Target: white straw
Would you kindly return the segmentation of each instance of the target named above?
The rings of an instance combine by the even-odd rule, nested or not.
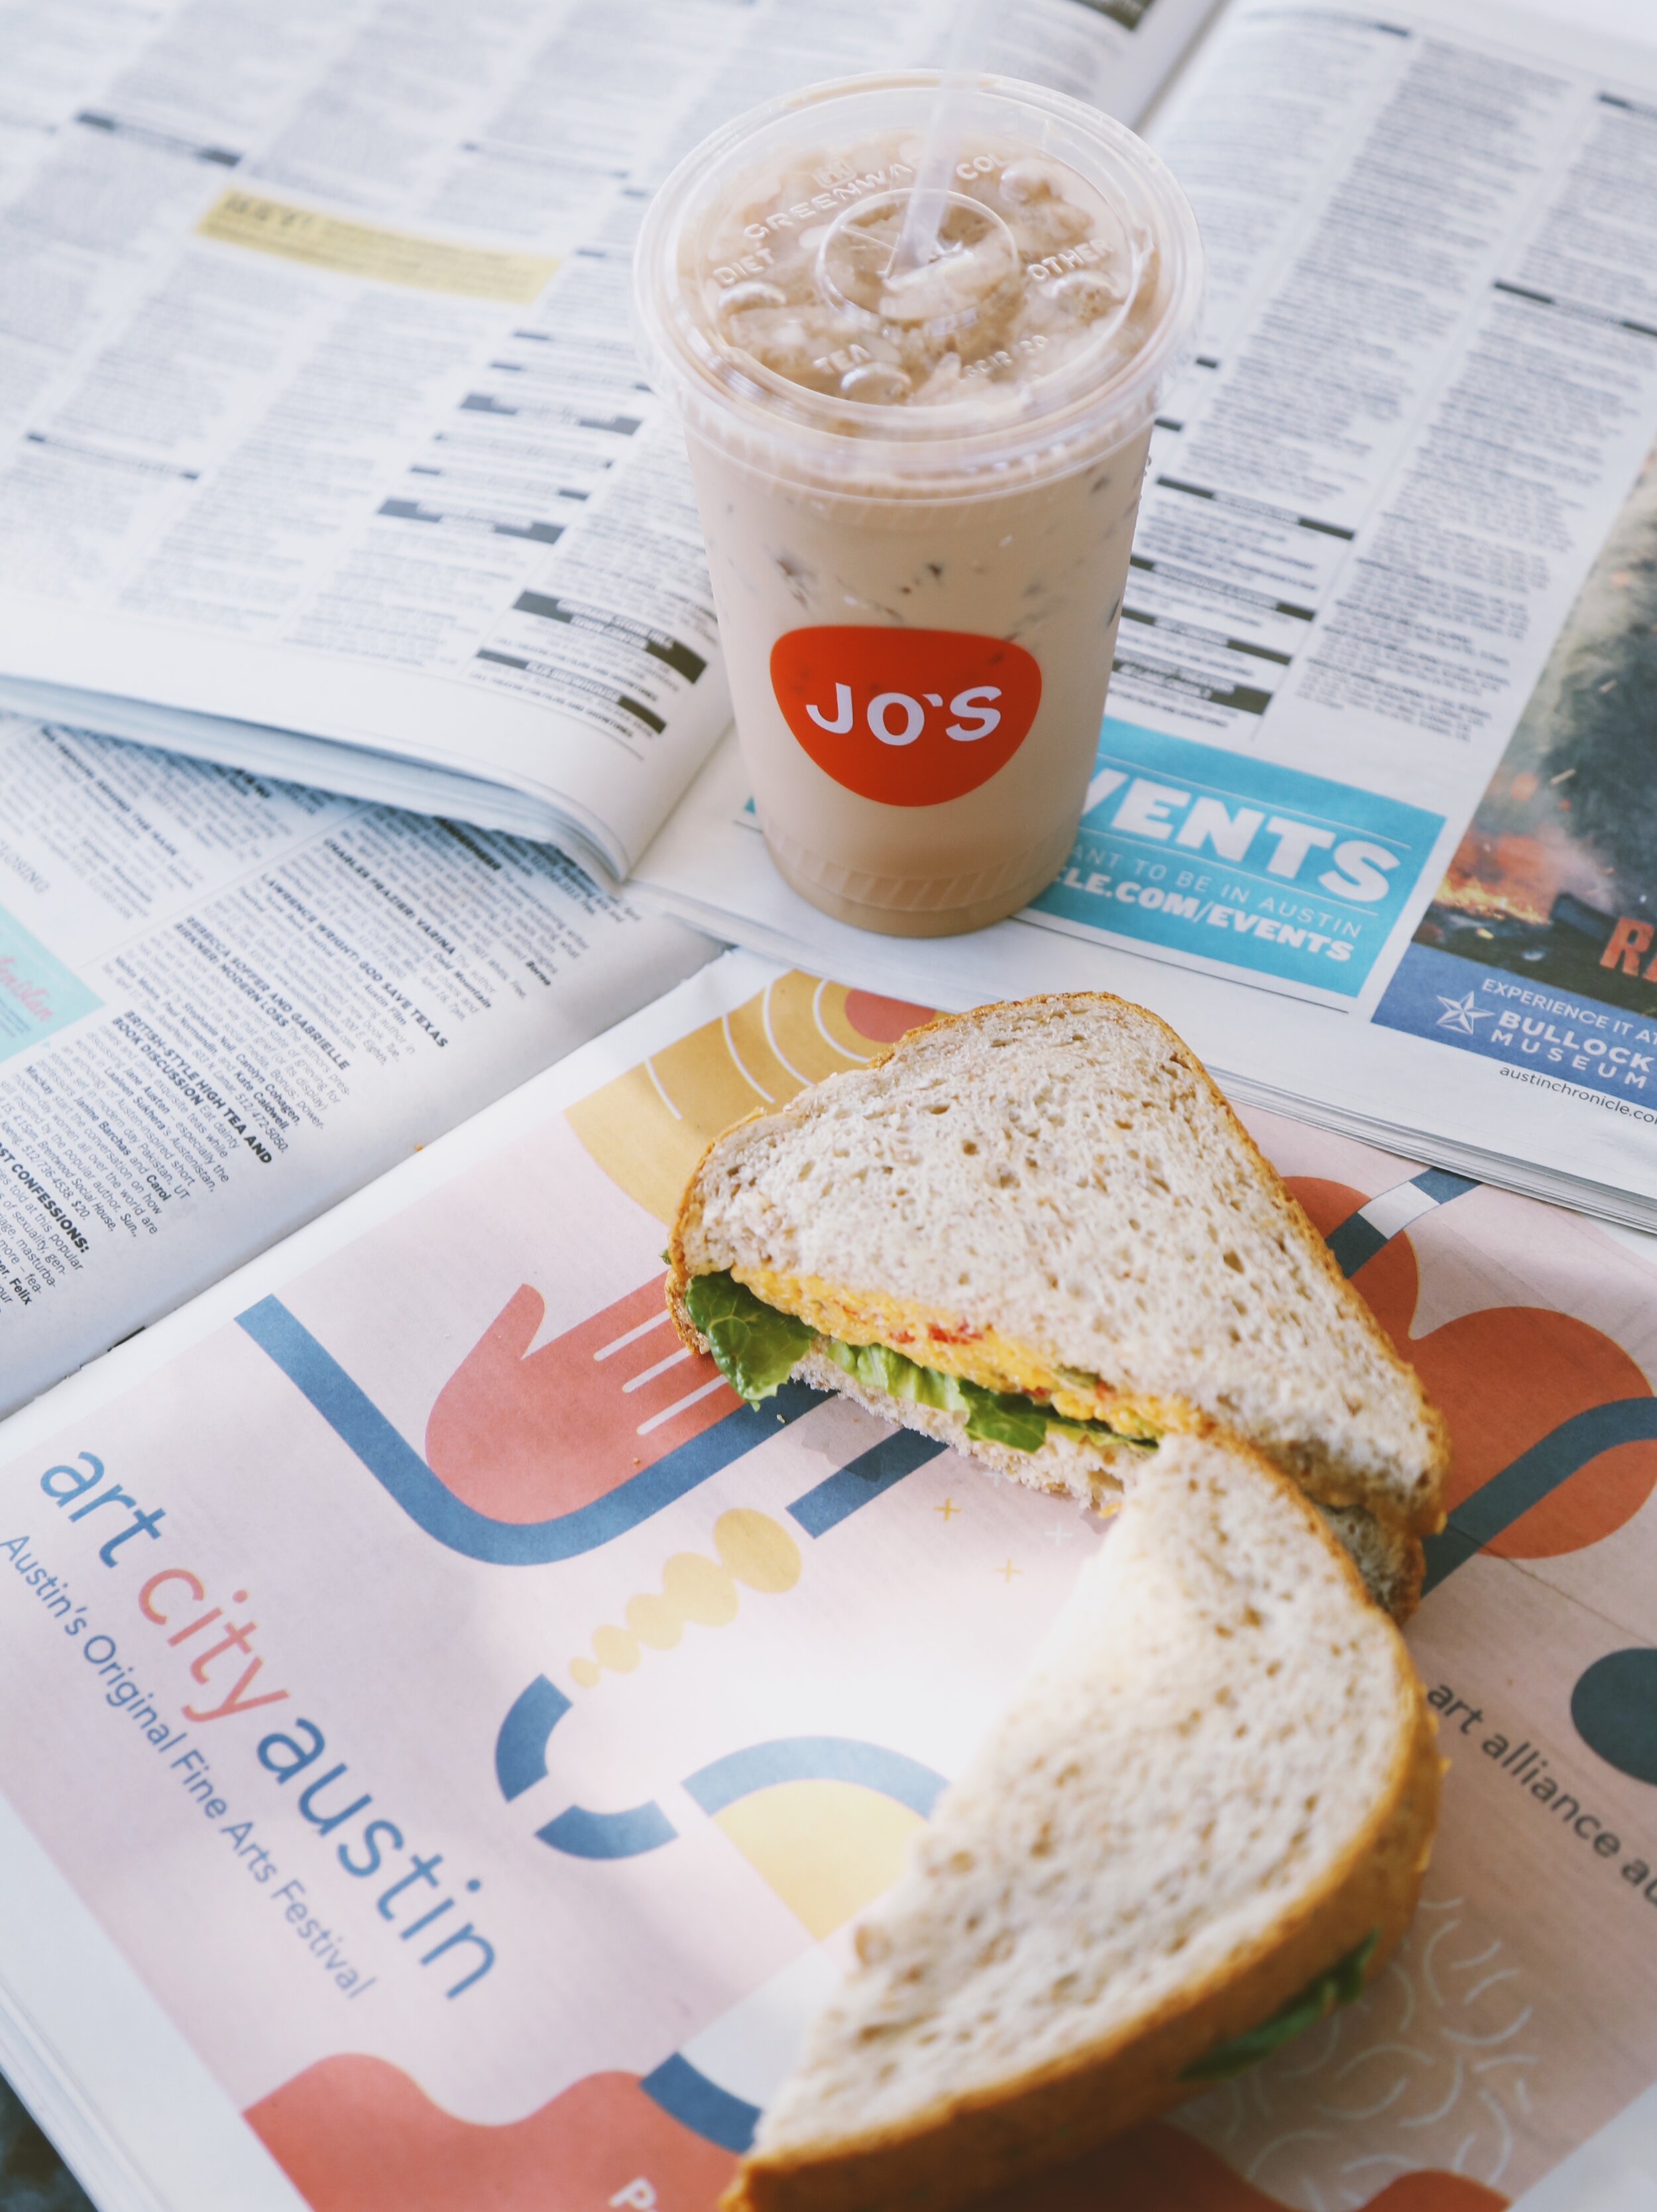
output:
[[[889,281],[925,266],[937,257],[938,235],[962,138],[969,97],[984,68],[998,0],[953,0],[955,15],[945,51],[944,62],[901,232],[887,273]]]

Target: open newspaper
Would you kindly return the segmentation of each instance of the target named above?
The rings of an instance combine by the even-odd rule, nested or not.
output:
[[[6,1423],[0,1437],[0,2057],[109,2212],[709,2212],[848,1943],[1107,1531],[1096,1519],[796,1385],[756,1411],[674,1340],[662,1304],[662,1226],[705,1139],[744,1112],[865,1060],[920,1010],[732,954]],[[1657,1270],[1592,1224],[1307,1126],[1253,1113],[1249,1123],[1451,1423],[1454,1504],[1410,1637],[1451,1765],[1424,1900],[1404,1949],[1364,1996],[1242,2076],[992,2212],[1108,2204],[1162,2212],[1633,2212],[1657,2163],[1657,1768],[1650,1720],[1657,1635]]]
[[[712,956],[713,945],[682,923],[604,891],[556,850],[507,835],[371,805],[0,712],[0,1413],[22,1402],[660,993]]]
[[[683,447],[641,379],[627,332],[630,246],[650,192],[683,152],[731,113],[804,82],[938,58],[953,1],[486,0],[421,11],[391,0],[282,7],[25,0],[6,10],[0,125],[0,665],[12,705],[252,770],[555,842],[600,875],[625,876],[728,725],[729,706]],[[1137,116],[1213,0],[1029,0],[1008,14],[997,65]]]
[[[1149,130],[1194,199],[1209,249],[1211,293],[1195,359],[1168,404],[1152,451],[1096,773],[1071,861],[1023,918],[972,938],[922,945],[869,937],[825,920],[784,887],[764,858],[733,740],[715,758],[642,864],[638,880],[706,927],[768,952],[956,1005],[1044,988],[1108,984],[1165,1014],[1240,1094],[1427,1152],[1446,1164],[1648,1225],[1657,1221],[1657,882],[1652,698],[1657,658],[1657,17],[1630,7],[1646,46],[1592,37],[1577,21],[1454,0],[1376,9],[1366,0],[1229,0]]]

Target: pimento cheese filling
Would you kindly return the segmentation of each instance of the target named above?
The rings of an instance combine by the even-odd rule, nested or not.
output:
[[[818,1334],[850,1343],[889,1345],[920,1364],[1000,1393],[1019,1393],[1052,1404],[1054,1411],[1070,1420],[1103,1420],[1120,1435],[1153,1439],[1170,1430],[1191,1425],[1188,1410],[1147,1396],[1119,1391],[1101,1379],[1086,1377],[992,1328],[980,1329],[939,1310],[880,1292],[852,1293],[815,1276],[798,1277],[767,1268],[734,1266],[730,1272],[769,1306],[797,1316]]]

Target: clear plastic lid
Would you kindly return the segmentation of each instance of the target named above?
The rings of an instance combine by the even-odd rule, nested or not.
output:
[[[903,272],[893,262],[938,79],[932,71],[841,80],[787,96],[742,117],[696,148],[662,187],[646,216],[635,259],[635,325],[649,373],[698,434],[776,474],[871,490],[887,478],[935,496],[969,495],[986,471],[1038,477],[1080,466],[1143,429],[1193,329],[1202,285],[1202,248],[1189,203],[1161,160],[1121,125],[1079,102],[1029,83],[985,76],[969,97],[934,260]]]

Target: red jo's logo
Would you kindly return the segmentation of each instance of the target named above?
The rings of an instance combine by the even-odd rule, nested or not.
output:
[[[1027,650],[1008,641],[963,632],[847,625],[804,628],[783,635],[773,649],[770,667],[774,692],[792,733],[815,763],[841,786],[865,798],[897,805],[927,805],[958,798],[988,781],[1011,757],[1028,734],[1041,700],[1040,665]]]

